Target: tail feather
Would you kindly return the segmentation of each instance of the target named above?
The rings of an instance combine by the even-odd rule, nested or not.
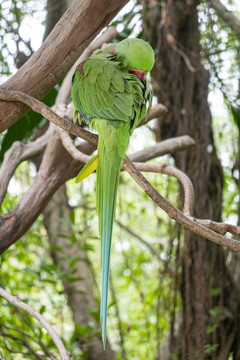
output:
[[[106,345],[107,323],[108,288],[110,264],[110,259],[112,236],[113,226],[116,204],[117,191],[119,180],[120,169],[121,163],[121,159],[119,158],[113,160],[108,158],[103,143],[99,139],[99,162],[97,170],[97,207],[99,219],[99,229],[101,240],[101,249],[102,271],[102,292],[101,299],[100,318],[102,330],[102,338],[104,349]]]

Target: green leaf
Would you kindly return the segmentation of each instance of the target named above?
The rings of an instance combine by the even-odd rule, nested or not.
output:
[[[218,307],[215,307],[209,310],[209,312],[211,316],[215,317],[219,314],[220,310],[220,307],[216,306]]]
[[[210,354],[216,351],[219,345],[220,344],[209,344],[205,345],[205,352],[206,354]]]
[[[92,245],[88,244],[84,244],[82,248],[83,251],[94,251],[94,247]]]
[[[43,314],[45,312],[46,308],[46,306],[44,305],[42,305],[39,311],[40,314]]]
[[[80,324],[81,323],[76,323],[75,326],[75,334],[77,337],[81,337],[85,335],[91,331],[92,331],[93,328],[89,325],[85,326],[85,327]]]
[[[89,310],[88,312],[95,320],[99,321],[100,317],[100,312],[98,310],[92,309],[93,310]]]
[[[73,245],[75,245],[77,241],[77,239],[75,233],[72,233],[70,237],[71,243]]]
[[[70,267],[72,267],[79,261],[80,261],[79,255],[78,257],[76,257],[70,261]]]
[[[214,324],[214,325],[207,326],[206,331],[206,332],[208,335],[214,332],[218,326],[219,325]]]
[[[215,288],[211,290],[211,294],[214,296],[215,296],[219,295],[221,291],[220,288]]]
[[[73,210],[72,209],[69,213],[69,217],[71,221],[72,224],[75,224],[75,211]]]
[[[69,281],[67,282],[74,283],[75,282],[84,280],[84,278],[80,277],[74,277],[70,275],[66,275],[65,278]]]

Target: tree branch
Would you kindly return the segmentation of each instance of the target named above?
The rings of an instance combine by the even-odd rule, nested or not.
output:
[[[160,156],[171,153],[175,153],[177,151],[183,150],[190,147],[195,145],[195,142],[190,136],[186,135],[185,136],[181,136],[164,140],[152,146],[142,150],[130,155],[129,158],[132,161],[137,162],[142,161],[140,162],[145,162],[152,159],[157,157]]]
[[[61,340],[56,333],[52,326],[45,320],[43,316],[33,309],[28,305],[23,302],[18,298],[13,296],[6,291],[2,288],[0,288],[0,295],[3,297],[13,305],[18,308],[22,309],[28,313],[38,321],[45,329],[57,347],[60,353],[62,360],[70,360],[70,356]]]
[[[0,168],[0,177],[1,181],[0,192],[0,207],[6,194],[9,182],[11,179],[18,165],[23,161],[28,160],[41,154],[46,146],[53,131],[53,127],[51,125],[44,135],[43,135],[30,144],[24,144],[19,141],[14,142],[12,146],[8,150],[5,154],[2,164]]]
[[[184,190],[184,200],[183,213],[188,216],[192,216],[194,204],[194,189],[191,181],[189,177],[184,173],[178,169],[172,167],[166,164],[151,164],[139,163],[133,162],[134,165],[139,171],[154,172],[165,174],[174,177],[179,180],[179,181],[182,185]]]
[[[18,91],[10,91],[12,90],[6,91],[0,89],[0,100],[8,101],[12,102],[13,101],[20,102],[28,105],[31,109],[40,114],[47,119],[56,125],[68,132],[76,136],[78,136],[89,142],[97,144],[97,136],[94,134],[89,132],[82,128],[78,125],[70,121],[65,119],[58,115],[50,108],[46,105],[40,101],[25,93]]]
[[[162,173],[177,178],[182,185],[184,190],[184,199],[183,214],[191,218],[195,222],[220,234],[225,234],[228,232],[234,235],[240,235],[240,227],[229,224],[215,222],[207,219],[197,219],[192,217],[194,202],[194,189],[191,181],[187,175],[178,169],[176,169],[166,164],[148,164],[137,162],[133,162],[133,165],[140,171],[153,172]],[[131,155],[131,158],[145,161],[149,159],[152,159],[159,154],[163,155],[175,149],[175,151],[194,145],[192,139],[188,136],[180,136],[182,137],[169,139],[163,142],[163,146],[161,146],[162,141],[154,146],[145,149],[147,156],[143,150]],[[71,154],[74,159],[81,162],[86,163],[91,159],[91,157],[83,153],[76,148],[68,134],[60,129],[62,142],[67,151]],[[124,165],[121,167],[126,170]]]
[[[193,211],[194,201],[194,190],[191,181],[188,176],[181,171],[173,168],[166,164],[152,164],[138,163],[134,162],[134,165],[141,171],[162,173],[168,175],[172,176],[178,179],[182,185],[184,189],[184,206],[183,211],[186,215],[191,216]],[[136,153],[136,158],[141,159],[140,154],[145,162],[147,159],[159,156],[158,153],[161,152],[161,155],[168,153],[168,149],[172,150],[175,145],[176,150],[183,147],[178,143],[182,143],[182,139],[174,138],[172,139],[168,139],[167,144],[165,143],[161,148],[160,143],[157,144],[156,151],[153,151],[154,146],[151,147],[150,151],[148,151],[149,147],[145,149],[149,157],[144,157],[145,153],[143,149],[142,151]],[[68,133],[61,129],[57,129],[59,130],[60,137],[65,148],[73,158],[74,160],[79,161],[83,163],[87,163],[92,157],[83,153],[76,148],[71,138]],[[183,148],[186,148],[188,143],[192,146],[192,139],[187,136],[179,138],[187,138]],[[135,158],[135,154],[132,154],[132,158]],[[173,140],[172,142],[169,140]]]
[[[183,226],[185,228],[209,240],[222,246],[225,246],[230,249],[240,252],[240,241],[230,239],[214,232],[211,230],[195,222],[189,217],[185,215],[179,210],[166,200],[145,178],[128,158],[123,159],[123,165],[126,170],[131,176],[135,181],[154,202],[161,208],[173,219]]]

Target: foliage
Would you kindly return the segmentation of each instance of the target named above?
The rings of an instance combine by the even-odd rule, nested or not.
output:
[[[67,335],[72,328],[72,324],[69,321],[69,311],[66,305],[66,297],[63,292],[61,281],[61,273],[57,266],[53,264],[49,256],[49,246],[41,219],[39,219],[25,236],[2,255],[1,260],[1,286],[31,306],[56,327],[60,333],[68,339]],[[46,331],[27,313],[15,308],[3,299],[1,297],[0,301],[1,305],[0,310],[1,323],[0,330],[0,345],[6,359],[35,359],[48,357],[51,358],[57,354],[56,348]]]

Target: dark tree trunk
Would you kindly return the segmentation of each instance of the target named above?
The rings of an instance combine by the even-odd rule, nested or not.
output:
[[[148,40],[158,47],[156,63],[152,76],[154,80],[154,89],[159,101],[165,104],[169,110],[166,116],[159,120],[155,135],[158,141],[171,137],[188,134],[195,139],[196,145],[194,149],[182,151],[175,155],[176,165],[190,177],[193,183],[195,191],[194,217],[221,221],[222,188],[223,180],[222,169],[215,150],[211,125],[211,114],[207,100],[208,92],[209,74],[203,67],[201,63],[200,46],[200,37],[197,8],[199,1],[190,1],[184,0],[168,2],[168,6],[162,2],[149,9],[144,0],[144,32]],[[237,330],[239,322],[239,293],[226,263],[226,253],[222,248],[200,237],[186,231],[184,241],[182,263],[182,284],[181,291],[183,303],[183,331],[179,335],[181,346],[174,349],[179,359],[199,360],[204,359],[227,359],[232,350],[236,360],[238,351],[233,345],[238,336]],[[155,19],[154,25],[149,19]]]
[[[48,0],[47,3],[47,11],[46,26],[43,38],[43,42],[44,41],[56,24],[68,7],[67,0]]]

